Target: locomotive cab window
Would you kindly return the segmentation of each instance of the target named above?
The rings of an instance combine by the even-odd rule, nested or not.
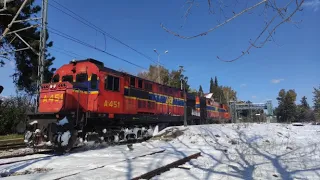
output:
[[[76,75],[76,82],[81,82],[79,83],[84,82],[88,81],[88,75],[85,73],[80,73]]]
[[[59,78],[59,74],[57,74],[52,78],[52,82],[59,82],[60,76]]]
[[[62,82],[68,82],[72,83],[73,81],[73,76],[71,75],[66,75],[62,77]]]
[[[143,86],[143,81],[144,80],[140,79],[138,81],[138,88],[142,88]]]
[[[166,87],[164,87],[164,93],[168,94],[166,93],[168,93],[168,88]]]
[[[152,91],[152,84],[145,82],[144,88],[146,89],[144,90],[151,91]]]
[[[135,87],[135,77],[130,77],[130,86]]]
[[[120,87],[119,89],[120,81],[119,83],[119,78],[114,76],[108,75],[105,80],[105,89],[108,90],[115,91],[119,91]]]
[[[97,75],[96,74],[92,74],[91,79],[91,88],[93,89],[97,89]]]

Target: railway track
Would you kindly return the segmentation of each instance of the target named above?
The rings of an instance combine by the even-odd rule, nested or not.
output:
[[[119,159],[111,160],[106,160],[101,165],[101,161],[94,167],[87,168],[83,169],[78,169],[75,171],[65,172],[58,169],[57,170],[53,169],[41,175],[46,179],[62,179],[66,178],[85,179],[85,177],[91,177],[95,178],[95,175],[99,175],[103,174],[106,175],[105,178],[132,179],[149,179],[172,169],[173,168],[179,168],[180,165],[184,164],[192,159],[196,158],[201,155],[200,152],[183,151],[173,151],[162,149],[157,148],[150,150],[144,151],[134,148],[133,150],[127,151],[129,156],[126,156]],[[6,167],[7,165],[24,162],[37,162],[33,160],[46,161],[47,157],[55,157],[64,159],[64,156],[58,157],[59,155],[53,153],[53,151],[44,151],[42,152],[38,152],[26,155],[20,155],[19,157],[6,159],[0,159],[0,166]],[[71,154],[76,153],[81,153],[83,148],[76,148],[75,151],[71,151]],[[127,169],[128,163],[129,161],[133,169]],[[116,170],[112,170],[114,166],[115,166],[122,170],[118,171]],[[134,156],[130,156],[130,152],[134,153]],[[6,175],[10,176],[13,172],[11,172]],[[42,153],[44,155],[34,155]],[[126,175],[130,174],[130,178]],[[29,177],[32,179],[32,176]],[[90,150],[94,150],[94,148]],[[86,151],[86,149],[82,151]]]
[[[53,150],[49,150],[49,149],[47,150],[42,150],[35,152],[26,153],[14,155],[1,156],[0,159],[0,166],[5,165],[12,164],[20,162],[34,160],[39,159],[44,157],[59,156],[63,154],[56,154]],[[96,147],[89,146],[83,145],[85,146],[74,147],[72,151],[69,153],[76,153],[83,152],[87,150],[91,150],[109,147],[121,145],[129,145],[142,142],[145,140],[136,140],[134,141],[125,142],[121,142],[114,144],[103,145],[101,144],[94,144],[98,146]],[[37,155],[35,154],[46,154],[49,156],[33,157],[23,159],[11,160],[1,162],[1,159],[9,159],[22,157],[27,156]],[[1,145],[0,147],[1,149]]]
[[[1,140],[0,143],[0,150],[5,150],[14,149],[23,148],[27,147],[22,138],[18,138],[16,139]]]
[[[16,144],[1,145],[0,146],[0,150],[3,150],[16,149],[28,147],[23,143],[14,143]]]
[[[179,166],[184,164],[192,159],[198,158],[202,154],[199,152],[176,152],[168,151],[164,150],[156,150],[138,155],[129,159],[125,159],[111,164],[101,165],[94,168],[86,169],[81,170],[75,173],[66,174],[55,177],[51,179],[76,179],[83,180],[88,178],[93,179],[122,179],[124,180],[129,179],[133,180],[146,179],[150,179],[163,173],[169,171],[174,168],[179,168]],[[130,168],[128,168],[128,162],[130,162]],[[49,173],[48,177],[52,177]],[[52,172],[56,174],[56,172]]]

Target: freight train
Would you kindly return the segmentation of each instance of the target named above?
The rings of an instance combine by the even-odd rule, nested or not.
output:
[[[52,148],[62,152],[70,151],[71,148],[87,141],[94,141],[111,143],[139,139],[147,138],[151,136],[156,126],[162,128],[175,125],[182,125],[184,121],[184,103],[186,102],[186,111],[188,124],[200,124],[211,123],[218,120],[230,121],[230,116],[226,105],[215,103],[213,99],[207,96],[202,96],[186,93],[180,89],[167,86],[122,72],[114,70],[104,66],[104,63],[93,59],[77,60],[73,60],[56,70],[50,83],[42,84],[38,101],[39,105],[37,113],[28,114],[27,127],[25,135],[25,141],[27,144],[37,148]]]

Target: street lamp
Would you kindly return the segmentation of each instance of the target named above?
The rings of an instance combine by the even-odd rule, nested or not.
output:
[[[158,58],[157,62],[158,66],[158,83],[160,83],[160,55],[162,55],[158,53],[156,49],[154,49],[154,52],[157,54]],[[168,50],[167,50],[163,53],[166,54],[168,53]]]

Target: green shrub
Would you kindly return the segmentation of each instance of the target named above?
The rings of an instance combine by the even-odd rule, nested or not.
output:
[[[1,102],[0,103],[0,135],[4,135],[8,134],[17,133],[16,128],[19,123],[24,123],[27,117],[27,113],[30,109],[29,99],[25,96],[16,96],[14,97],[10,97],[5,99]]]

